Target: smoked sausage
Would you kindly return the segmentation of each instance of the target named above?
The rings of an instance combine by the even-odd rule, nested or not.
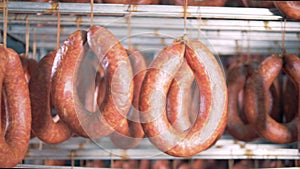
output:
[[[297,20],[300,20],[300,2],[298,1],[274,1],[274,4],[279,11],[283,14],[289,18]]]
[[[262,8],[273,8],[275,7],[273,2],[271,1],[265,1],[249,0],[242,0],[242,2],[245,7],[249,7]]]
[[[37,68],[38,62],[35,60],[31,58],[27,58],[25,55],[21,54],[19,56],[20,58],[24,73],[26,82],[27,82],[29,86],[29,84],[32,74],[35,70]],[[35,136],[35,135],[31,129],[31,138],[34,138]]]
[[[240,94],[244,95],[244,91],[246,87],[246,82],[249,77],[254,73],[258,66],[257,62],[252,62],[245,64],[237,64],[229,69],[227,76],[227,84],[229,93],[228,96],[228,118],[227,129],[230,134],[235,138],[242,141],[251,141],[259,137],[258,133],[256,131],[248,121],[246,115],[245,108],[244,110],[245,104],[244,99],[239,100]],[[280,94],[279,84],[277,80],[273,82],[269,92],[268,93],[268,99],[266,103],[268,109],[267,110],[271,117],[277,121],[281,123]]]
[[[191,127],[191,123],[189,113],[193,113],[195,112],[190,112],[188,111],[190,93],[191,88],[194,78],[193,72],[192,71],[186,61],[185,60],[176,74],[173,80],[167,95],[167,116],[169,121],[176,130],[183,131]]]
[[[283,69],[284,67],[284,72],[288,75],[294,84],[297,90],[298,95],[299,97],[300,85],[300,73],[299,75],[300,69],[300,60],[297,55],[289,54],[285,53],[283,57],[284,64]],[[300,103],[299,105],[300,100],[298,99],[297,109],[295,117],[290,123],[296,123],[297,127],[296,129],[298,134],[298,138],[296,140],[298,141],[298,145],[300,145],[300,133],[299,135],[300,128],[300,124],[298,121],[300,117],[300,108],[299,110]],[[293,130],[292,130],[293,132],[295,131]]]
[[[54,103],[57,112],[60,117],[72,130],[74,132],[83,137],[98,138],[111,134],[119,124],[119,123],[127,114],[131,104],[133,92],[132,73],[129,59],[125,49],[112,33],[100,26],[93,26],[87,32],[85,31],[79,30],[72,33],[57,52],[54,62],[56,72],[53,77],[53,83],[52,87]],[[95,112],[88,111],[80,102],[77,91],[76,85],[78,72],[80,64],[89,51],[90,50],[93,52],[105,70],[105,75],[107,79],[106,83],[106,95],[103,102]]]
[[[294,83],[290,78],[287,78],[284,86],[283,97],[283,104],[284,116],[285,122],[289,122],[293,120],[297,114],[298,110],[298,101],[299,95],[298,97],[298,92],[294,92],[297,91],[297,88]]]
[[[240,117],[239,113],[239,100],[238,102],[239,93],[244,90],[245,85],[247,76],[246,69],[247,68],[243,65],[239,65],[232,68],[230,69],[227,76],[228,98],[228,116],[227,129],[228,133],[234,137],[236,139],[243,141],[251,141],[259,137],[256,131],[253,127]]]
[[[130,59],[132,65],[134,77],[133,82],[134,80],[134,93],[132,103],[131,111],[128,113],[127,118],[124,118],[120,123],[120,124],[110,136],[110,138],[113,144],[120,148],[125,149],[136,147],[141,140],[144,136],[144,132],[139,119],[140,117],[140,113],[138,109],[139,97],[141,91],[141,87],[146,71],[147,66],[143,56],[142,55],[139,51],[135,50],[127,50],[128,55]]]
[[[31,110],[30,103],[28,86],[25,79],[20,59],[18,54],[14,50],[0,46],[0,91],[5,93],[8,105],[7,109],[9,113],[9,124],[6,131],[1,130],[0,134],[0,143],[1,147],[0,152],[0,168],[9,167],[13,167],[19,163],[24,157],[27,150],[30,138],[31,124]]]
[[[39,61],[37,69],[33,73],[29,84],[30,94],[32,113],[32,129],[34,134],[41,140],[46,143],[51,144],[57,144],[67,140],[71,137],[72,132],[69,128],[64,122],[60,120],[55,122],[53,116],[52,118],[52,113],[53,107],[51,99],[51,93],[52,75],[55,73],[52,70],[53,62],[56,55],[56,50],[49,53],[45,56]]]
[[[282,68],[282,58],[276,55],[272,55],[264,60],[261,64],[257,70],[247,81],[245,95],[245,110],[247,118],[250,123],[256,130],[260,136],[272,142],[277,143],[283,143],[281,144],[290,143],[296,141],[297,137],[297,126],[296,128],[297,118],[293,119],[290,123],[279,123],[274,120],[267,112],[268,106],[266,103],[269,98],[268,92],[271,85],[274,80],[280,72]]]
[[[37,61],[31,58],[28,58],[24,56],[20,55],[20,58],[22,65],[25,76],[25,78],[27,82],[28,83],[29,83],[31,76],[33,72],[33,70],[34,72],[38,64],[38,62]]]
[[[227,91],[225,79],[221,68],[219,64],[208,48],[198,41],[192,41],[186,40],[185,45],[178,42],[170,46],[164,48],[156,57],[152,62],[146,74],[142,87],[139,106],[141,113],[142,125],[145,133],[153,144],[160,150],[172,156],[191,156],[204,150],[212,145],[224,130],[226,124],[227,110]],[[178,132],[168,121],[166,114],[166,96],[174,76],[179,69],[183,62],[185,57],[196,78],[199,90],[201,94],[200,101],[200,112],[202,118],[197,118],[194,125],[189,129],[183,132]]]

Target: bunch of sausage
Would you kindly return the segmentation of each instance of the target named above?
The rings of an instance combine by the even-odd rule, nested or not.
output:
[[[145,136],[160,150],[170,155],[177,156],[191,156],[208,148],[222,135],[226,125],[227,109],[227,93],[226,82],[222,67],[210,50],[199,41],[189,40],[186,36],[176,39],[173,44],[162,49],[152,62],[147,66],[143,56],[137,50],[126,50],[115,36],[102,26],[92,26],[87,31],[79,30],[72,33],[58,49],[50,52],[37,63],[34,60],[22,57],[12,50],[1,46],[0,64],[1,104],[1,152],[0,163],[2,167],[10,167],[15,165],[25,156],[30,137],[37,137],[44,142],[50,144],[56,144],[67,140],[71,137],[101,138],[108,135],[115,145],[124,149],[135,147]],[[198,88],[199,113],[194,116],[193,122],[190,121],[185,100],[195,78]],[[180,122],[183,116],[187,122]]]
[[[110,31],[100,26],[92,26],[87,31],[79,30],[72,33],[59,48],[50,52],[38,62],[18,55],[15,51],[1,46],[0,53],[1,124],[0,161],[1,167],[11,167],[16,165],[25,155],[31,137],[37,137],[44,142],[50,144],[57,144],[77,136],[94,139],[108,136],[117,147],[127,149],[137,146],[142,139],[147,137],[156,148],[170,155],[183,157],[192,156],[211,147],[222,135],[227,125],[227,130],[234,138],[245,141],[250,141],[258,137],[262,137],[275,143],[290,143],[297,140],[298,102],[297,93],[300,82],[299,75],[300,62],[297,56],[285,53],[281,56],[273,55],[265,59],[259,64],[249,63],[245,64],[239,63],[231,66],[227,73],[227,85],[222,66],[208,48],[199,41],[189,39],[185,36],[174,40],[173,44],[162,49],[148,66],[145,59],[138,50],[126,50],[121,43]],[[290,80],[283,84],[275,80],[280,75],[281,69]],[[285,95],[285,107],[281,108],[281,95]],[[285,110],[284,118],[280,110]],[[239,97],[242,90],[244,97]]]
[[[280,144],[291,143],[297,141],[298,132],[297,127],[298,123],[299,105],[299,101],[298,97],[299,93],[299,70],[300,61],[298,56],[285,53],[282,56],[274,55],[267,57],[259,64],[254,62],[242,63],[236,63],[229,68],[227,75],[227,79],[228,95],[229,99],[228,104],[228,114],[227,131],[236,139],[244,141],[251,141],[258,138],[263,138],[274,143],[282,143]]]

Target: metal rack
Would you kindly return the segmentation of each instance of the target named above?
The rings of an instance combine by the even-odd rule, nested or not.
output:
[[[57,17],[59,12],[61,29],[60,36],[60,44],[64,41],[70,33],[78,29],[87,30],[93,21],[94,25],[101,25],[106,27],[122,42],[125,47],[129,45],[153,56],[158,51],[164,46],[170,44],[174,39],[184,34],[183,8],[179,6],[167,5],[128,5],[106,4],[94,4],[93,9],[90,4],[79,3],[53,3],[12,1],[7,3],[0,3],[1,9],[8,8],[8,26],[7,33],[16,40],[24,44],[26,40],[26,25],[30,27],[29,40],[31,48],[35,42],[38,50],[38,59],[44,56],[47,51],[55,49],[57,45]],[[300,50],[300,22],[288,20],[284,29],[283,18],[276,9],[254,8],[208,7],[195,7],[189,6],[187,10],[188,15],[186,31],[190,38],[197,38],[205,42],[215,54],[222,56],[229,56],[247,52],[264,55],[281,52],[282,36],[282,31],[285,30],[285,47],[287,52],[299,54]],[[107,137],[93,141],[78,137],[57,145],[49,145],[41,143],[38,139],[32,139],[25,159],[140,159],[144,158],[161,159],[175,159],[158,150],[145,138],[137,148],[126,150],[122,150],[114,147]],[[217,159],[300,159],[296,143],[283,145],[273,144],[260,139],[256,141],[248,143],[237,141],[225,134],[214,146],[203,152],[190,158]],[[0,14],[0,29],[4,29],[2,25],[4,20],[3,14]],[[91,18],[91,8],[94,12]],[[13,42],[8,46],[14,46]]]
[[[93,9],[93,17],[91,17],[91,5],[86,3],[55,3],[33,2],[17,2],[12,1],[1,5],[8,8],[8,34],[25,43],[26,35],[26,21],[28,21],[30,28],[30,47],[35,42],[38,49],[47,51],[56,48],[57,40],[57,14],[60,13],[60,24],[61,28],[60,37],[60,42],[62,42],[73,32],[78,29],[87,30],[91,24],[91,19],[95,25],[102,25],[109,29],[122,42],[125,47],[131,46],[140,50],[154,53],[160,50],[164,46],[170,44],[176,38],[181,36],[186,33],[192,38],[198,38],[211,47],[214,53],[220,55],[234,55],[238,53],[245,53],[249,52],[255,54],[269,55],[271,53],[277,53],[281,52],[282,31],[285,30],[285,47],[287,52],[299,54],[300,41],[300,22],[288,20],[284,30],[283,18],[276,9],[254,8],[212,7],[201,7],[189,6],[187,10],[187,17],[186,32],[184,30],[183,7],[171,5],[132,5],[110,4],[94,4]],[[3,22],[3,15],[0,15],[0,21]],[[42,57],[44,53],[40,53]]]
[[[78,137],[79,138],[72,138],[60,144],[54,145],[44,144],[36,138],[31,141],[30,148],[25,158],[28,159],[70,159],[74,160],[91,159],[105,159],[103,160],[112,159],[116,160],[119,159],[180,159],[182,158],[170,156],[158,150],[150,143],[148,139],[143,139],[136,148],[125,150],[117,148],[113,145],[108,137],[105,137],[101,139],[96,139],[92,140]],[[262,139],[247,143],[232,139],[229,135],[225,135],[220,139],[210,148],[194,156],[187,158],[190,159],[282,159],[293,160],[300,159],[296,143],[287,144],[281,145],[277,144],[273,144]]]

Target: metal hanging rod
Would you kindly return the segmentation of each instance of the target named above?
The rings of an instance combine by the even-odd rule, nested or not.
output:
[[[224,7],[203,7],[189,6],[187,10],[188,17],[215,18],[222,19],[236,19],[259,20],[281,20],[282,16],[278,15],[278,11],[275,9],[270,10],[265,8],[246,8]],[[170,5],[134,5],[112,4],[99,4],[95,3],[93,10],[94,15],[114,15],[112,16],[121,15],[126,15],[130,13],[135,16],[160,17],[170,17],[168,18],[177,17],[183,17],[183,12],[184,10],[182,6]],[[46,2],[27,2],[9,1],[7,5],[9,13],[55,13],[58,9],[61,14],[76,14],[85,15],[91,13],[91,5],[88,3],[60,3],[54,2],[50,3]]]

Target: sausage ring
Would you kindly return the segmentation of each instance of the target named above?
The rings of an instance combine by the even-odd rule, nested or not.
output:
[[[300,19],[300,2],[296,1],[274,1],[274,4],[278,10],[286,16],[293,19],[298,20]]]
[[[142,87],[139,106],[141,113],[142,124],[145,133],[153,144],[162,151],[173,156],[191,156],[208,148],[212,145],[224,130],[226,124],[227,110],[227,91],[225,79],[222,70],[217,61],[210,51],[201,43],[197,41],[186,41],[185,45],[181,43],[166,47],[158,54],[151,64],[146,74]],[[183,132],[177,131],[170,123],[167,118],[166,111],[166,96],[174,76],[184,61],[184,56],[195,76],[200,93],[200,112],[202,118],[197,118],[194,125],[190,129]]]
[[[34,134],[41,140],[46,143],[51,144],[55,144],[63,142],[71,137],[72,132],[66,124],[61,120],[55,122],[52,116],[51,88],[52,79],[51,75],[55,73],[52,70],[53,62],[56,54],[56,50],[49,53],[45,56],[39,61],[37,69],[33,73],[29,84],[31,104],[32,110],[32,129]]]
[[[189,113],[188,105],[190,98],[189,98],[191,94],[191,88],[194,78],[194,77],[193,73],[188,64],[187,64],[185,60],[176,74],[169,89],[167,97],[167,116],[169,121],[173,126],[176,130],[183,131],[189,128],[190,128],[191,124]],[[190,112],[193,113],[195,112]]]
[[[239,113],[239,109],[238,102],[239,92],[243,90],[246,82],[246,69],[244,65],[240,65],[232,68],[228,71],[227,79],[228,93],[228,116],[227,129],[228,133],[234,137],[235,138],[242,141],[251,141],[259,137],[255,129],[249,124],[244,122],[244,120],[239,116],[238,111]]]
[[[247,82],[246,86],[245,99],[246,107],[245,107],[247,119],[261,136],[266,139],[272,142],[277,143],[281,143],[283,144],[293,142],[297,139],[297,129],[296,125],[297,121],[297,118],[294,118],[291,122],[287,123],[279,123],[274,120],[267,112],[268,107],[266,104],[269,95],[267,94],[272,83],[277,76],[280,72],[282,68],[282,58],[275,55],[272,55],[264,60],[261,64],[256,72],[251,76]]]
[[[144,58],[140,52],[136,50],[127,50],[132,66],[133,70],[133,74],[135,75],[133,80],[134,82],[134,94],[133,96],[131,112],[129,112],[128,116],[127,114],[128,118],[124,118],[120,123],[120,124],[110,136],[110,138],[113,144],[120,148],[125,149],[136,147],[141,140],[144,136],[144,132],[139,119],[140,115],[139,116],[140,113],[138,109],[139,97],[141,91],[141,87],[143,80],[145,76],[145,72],[147,67]]]
[[[11,49],[5,48],[2,45],[0,48],[0,91],[5,93],[8,105],[7,107],[9,114],[9,124],[6,131],[0,130],[0,143],[1,147],[0,152],[0,167],[13,167],[19,163],[24,157],[27,150],[30,138],[31,124],[31,112],[29,94],[28,86],[25,79],[24,74],[19,56],[15,51]]]
[[[99,138],[111,134],[119,124],[119,123],[127,114],[131,105],[133,92],[132,73],[129,59],[125,49],[113,34],[104,28],[99,26],[93,26],[87,31],[76,31],[70,35],[58,51],[55,58],[54,63],[56,71],[53,77],[53,83],[52,87],[54,104],[58,114],[62,120],[68,124],[72,131],[83,137]],[[95,112],[92,112],[86,109],[83,104],[80,103],[76,86],[78,72],[80,64],[87,55],[89,50],[93,51],[104,69],[107,80],[105,97],[103,102]]]

